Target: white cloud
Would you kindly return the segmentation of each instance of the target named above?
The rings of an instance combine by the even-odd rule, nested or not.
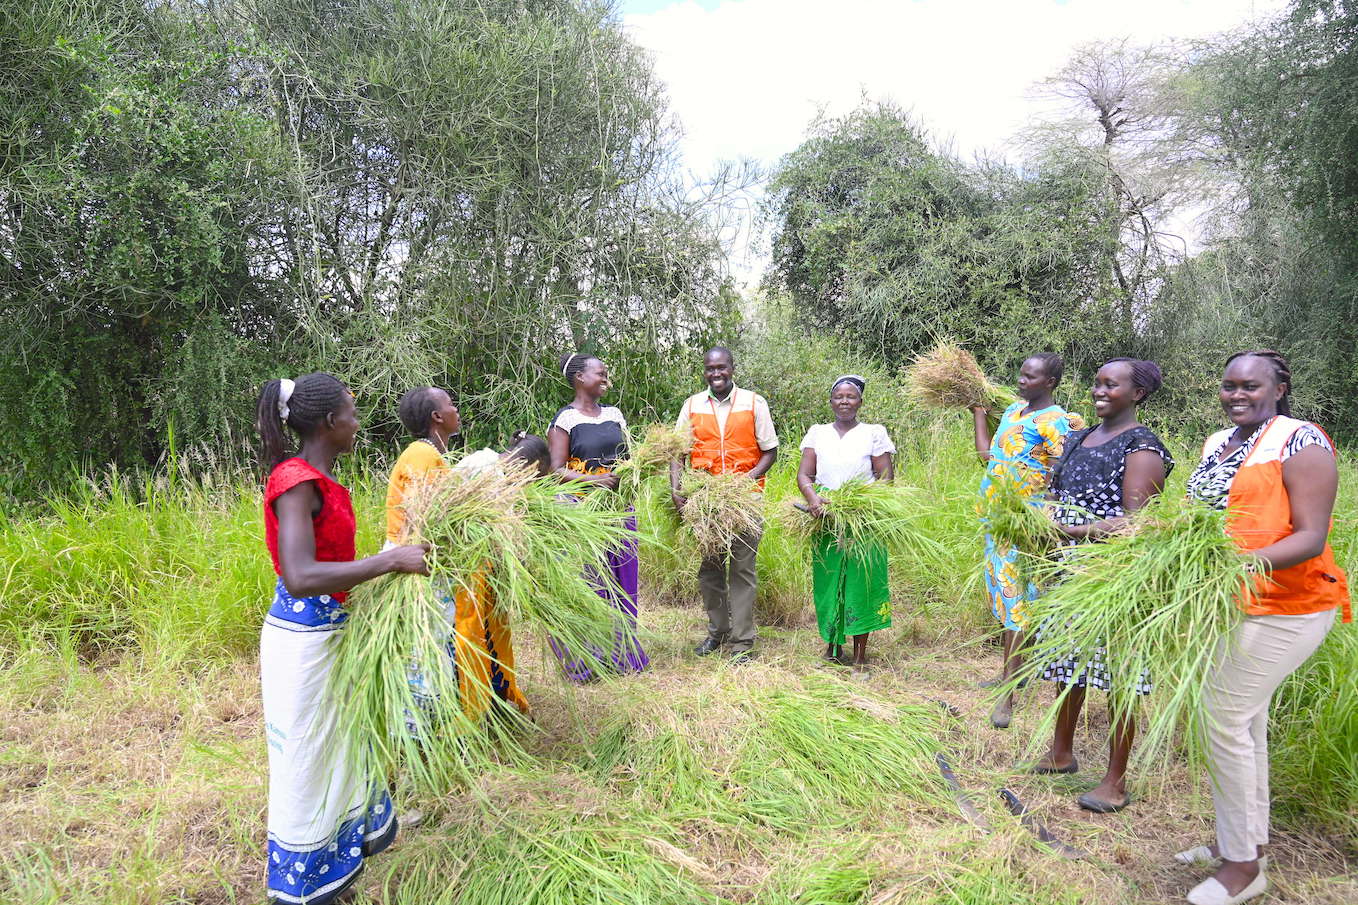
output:
[[[914,112],[938,139],[949,140],[965,156],[983,149],[1001,153],[1039,107],[1030,94],[1033,84],[1058,70],[1078,43],[1126,36],[1139,43],[1209,35],[1282,10],[1283,0],[985,0],[725,0],[709,11],[692,0],[682,0],[653,12],[623,16],[632,38],[654,52],[657,71],[668,86],[673,108],[684,126],[683,152],[687,166],[700,175],[711,171],[718,160],[751,157],[768,166],[800,143],[808,123],[822,106],[833,116],[853,109],[863,97],[894,100]]]

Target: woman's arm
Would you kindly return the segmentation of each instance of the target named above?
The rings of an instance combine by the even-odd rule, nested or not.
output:
[[[985,406],[972,406],[976,450],[982,464],[986,463],[991,459],[990,450],[992,440],[987,422],[988,410]]]
[[[871,465],[874,479],[879,481],[890,482],[894,480],[894,464],[892,452],[871,456]]]
[[[1122,492],[1124,515],[1079,526],[1059,526],[1062,533],[1073,539],[1093,539],[1115,531],[1127,522],[1130,514],[1141,508],[1163,489],[1166,477],[1165,462],[1156,451],[1145,449],[1130,453],[1126,458]]]
[[[618,477],[610,472],[598,474],[588,474],[567,468],[566,464],[569,453],[569,433],[554,424],[548,431],[548,442],[550,459],[549,470],[563,481],[579,481],[596,484],[614,490],[618,485]]]
[[[1253,555],[1265,561],[1270,570],[1284,569],[1298,564],[1319,555],[1324,551],[1337,492],[1338,472],[1334,455],[1326,448],[1316,445],[1303,448],[1283,463],[1283,481],[1289,497],[1292,533],[1278,541],[1265,547],[1252,551]]]
[[[308,597],[345,591],[365,581],[392,572],[429,574],[425,556],[429,549],[427,544],[396,547],[366,558],[350,562],[318,562],[315,555],[315,541],[312,518],[321,501],[313,482],[304,482],[278,496],[272,504],[279,523],[278,536],[280,566],[285,587],[294,597]]]
[[[813,448],[803,448],[797,476],[797,484],[805,499],[812,515],[819,517],[824,516],[824,502],[814,488],[814,481],[817,465],[817,457]]]

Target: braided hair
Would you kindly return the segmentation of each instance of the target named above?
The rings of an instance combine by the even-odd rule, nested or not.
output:
[[[402,424],[412,437],[418,440],[428,438],[431,426],[431,419],[436,407],[436,395],[433,387],[424,386],[412,389],[403,394],[398,405],[398,416]]]
[[[1060,354],[1053,352],[1040,352],[1029,355],[1025,360],[1036,360],[1041,363],[1044,375],[1052,380],[1054,385],[1059,385],[1063,375],[1064,361]]]
[[[583,353],[571,353],[561,357],[559,364],[559,371],[573,389],[575,379],[587,366],[590,361],[596,360],[595,356]]]
[[[1138,359],[1127,357],[1115,357],[1107,361],[1104,365],[1120,362],[1129,362],[1132,374],[1131,378],[1134,386],[1144,390],[1144,395],[1136,404],[1142,404],[1163,385],[1163,376],[1160,368],[1154,361]]]
[[[1260,349],[1237,352],[1228,357],[1225,363],[1227,367],[1236,359],[1244,357],[1255,357],[1267,360],[1272,366],[1275,381],[1280,385],[1285,386],[1283,394],[1277,402],[1277,412],[1282,415],[1291,417],[1290,396],[1292,388],[1292,377],[1289,365],[1284,357],[1276,351],[1268,349]]]
[[[545,440],[541,437],[523,430],[517,430],[511,436],[511,444],[508,451],[510,458],[532,464],[536,466],[540,474],[544,474],[549,470],[550,458],[548,446]]]
[[[326,373],[311,373],[296,378],[293,390],[286,403],[287,417],[285,422],[281,417],[280,396],[282,382],[279,378],[266,381],[262,387],[257,404],[256,426],[260,437],[260,466],[266,474],[286,458],[295,454],[283,428],[285,424],[304,442],[324,423],[327,416],[339,410],[350,393],[344,383],[334,376]]]

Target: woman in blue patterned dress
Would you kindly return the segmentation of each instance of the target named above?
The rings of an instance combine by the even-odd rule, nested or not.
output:
[[[1026,358],[1019,371],[1018,382],[1019,401],[1005,409],[993,439],[989,437],[986,407],[973,407],[976,448],[987,469],[980,486],[980,512],[1000,482],[1009,482],[1028,497],[1041,500],[1046,489],[1050,464],[1060,457],[1067,433],[1084,425],[1078,414],[1068,413],[1053,401],[1053,393],[1063,374],[1063,359],[1055,353],[1039,353]],[[988,530],[985,535],[985,580],[994,615],[1003,625],[1004,661],[1000,677],[987,685],[1005,682],[1020,668],[1024,603],[1036,596],[1036,587],[1019,580],[1016,550],[997,543]],[[1012,696],[1007,695],[997,703],[990,717],[995,728],[1007,728],[1011,720]]]

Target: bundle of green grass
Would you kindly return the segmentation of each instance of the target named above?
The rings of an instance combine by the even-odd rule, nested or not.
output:
[[[640,440],[629,440],[629,450],[627,458],[616,463],[613,469],[619,480],[618,494],[630,502],[652,488],[664,488],[668,486],[668,476],[671,463],[683,460],[691,448],[692,439],[690,431],[677,429],[672,425],[652,424],[645,429]]]
[[[855,479],[846,482],[837,489],[824,491],[820,495],[824,503],[824,516],[816,517],[793,501],[782,511],[783,522],[791,535],[808,544],[820,534],[828,532],[843,551],[863,556],[874,547],[884,547],[890,555],[918,558],[942,554],[941,545],[927,533],[925,518],[928,514],[915,492],[910,488],[890,482]]]
[[[955,343],[944,340],[937,343],[931,350],[916,357],[907,370],[911,399],[930,408],[954,410],[982,406],[993,412],[1002,411],[1018,399],[1012,391],[989,381],[973,355]]]
[[[751,535],[762,531],[764,498],[757,485],[747,475],[735,473],[714,474],[697,470],[687,470],[682,478],[681,489],[686,501],[681,512],[682,535],[701,557],[721,556],[727,553],[737,538]]]
[[[503,719],[487,720],[465,714],[458,675],[449,658],[452,597],[460,591],[471,594],[480,606],[493,605],[510,624],[529,626],[555,638],[599,674],[607,673],[601,658],[615,638],[614,612],[592,583],[606,579],[591,567],[626,538],[625,514],[608,495],[586,493],[586,487],[539,480],[532,468],[510,464],[477,472],[441,471],[406,496],[406,541],[431,543],[431,576],[389,575],[360,586],[351,598],[351,616],[339,642],[329,690],[340,702],[340,728],[346,753],[373,777],[390,776],[402,768],[416,791],[436,795],[464,782],[498,757],[515,753],[517,711],[496,707]],[[477,686],[470,693],[495,700],[490,689]],[[459,639],[471,650],[483,639]]]
[[[1027,623],[1038,628],[1025,659],[1035,668],[1072,657],[1083,663],[1092,659],[1096,645],[1105,648],[1104,663],[1112,684],[1107,698],[1112,721],[1136,716],[1142,700],[1136,691],[1144,670],[1155,684],[1147,700],[1135,757],[1142,764],[1161,760],[1170,753],[1177,730],[1182,729],[1183,752],[1196,767],[1204,763],[1205,694],[1220,646],[1241,621],[1243,601],[1253,586],[1248,559],[1226,533],[1226,514],[1189,498],[1161,496],[1133,515],[1125,529],[1101,542],[1068,547],[1039,567],[1039,580],[1048,590],[1027,608]],[[1045,735],[1055,721],[1062,696],[1048,706],[1035,738]]]

